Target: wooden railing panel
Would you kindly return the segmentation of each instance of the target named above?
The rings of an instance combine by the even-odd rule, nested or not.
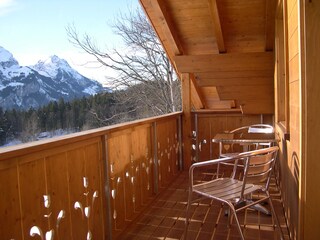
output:
[[[172,114],[167,116],[156,118],[95,130],[64,137],[57,140],[46,140],[38,143],[32,143],[14,148],[0,149],[0,190],[2,194],[0,200],[0,237],[6,239],[45,239],[46,232],[54,230],[54,239],[87,239],[88,235],[93,239],[107,239],[111,237],[116,239],[129,223],[134,220],[143,209],[151,203],[157,192],[159,176],[163,176],[161,186],[167,186],[176,174],[178,170],[179,157],[178,120],[181,114]],[[158,142],[161,147],[162,156],[159,160],[162,169],[155,170],[154,160],[161,155],[155,152],[155,147]],[[34,227],[38,228],[43,237],[36,233],[31,237],[30,230]]]
[[[161,122],[157,123],[157,153],[159,173],[158,180],[159,178],[159,187],[166,187],[170,183],[177,172],[179,167],[178,164],[178,155],[176,152],[178,145],[178,137],[177,133],[178,133],[177,119],[172,119],[169,121]]]
[[[168,159],[170,159],[171,168],[172,170],[172,174],[175,176],[179,171],[179,147],[180,145],[178,137],[179,125],[178,121],[180,120],[178,119],[173,119],[170,123],[168,133],[170,133],[169,138],[169,152]]]
[[[142,207],[149,201],[153,193],[153,165],[152,150],[151,127],[150,123],[132,129],[110,134],[107,145],[109,150],[108,153],[109,167],[111,179],[110,186],[112,199],[111,200],[112,215],[114,222],[114,230],[121,230],[126,226],[127,222],[132,220],[136,217],[137,213],[141,211]]]
[[[0,207],[0,234],[1,238],[6,239],[22,239],[22,235],[21,214],[20,210],[19,189],[18,172],[17,167],[13,167],[3,166],[0,161],[0,190],[1,194]]]
[[[43,215],[48,214],[44,206],[44,199],[43,197],[46,193],[45,163],[43,158],[39,159],[35,158],[34,161],[30,161],[19,164],[18,168],[19,176],[19,185],[20,199],[22,215],[21,215],[23,230],[23,235],[28,236],[31,228],[36,225],[44,231],[47,231],[49,227],[48,224],[48,220]]]
[[[141,211],[143,205],[145,205],[152,196],[153,192],[153,166],[152,149],[151,130],[151,126],[147,125],[142,128],[136,129],[136,131],[132,132],[131,138],[132,146],[132,158],[134,162],[133,169],[130,170],[135,174],[133,186],[134,188],[134,209],[136,212]]]
[[[126,169],[130,162],[129,135],[125,130],[121,135],[117,132],[115,136],[111,134],[108,138],[108,155],[110,176],[111,202],[112,213],[112,217],[114,222],[114,230],[123,229],[125,226],[127,204],[131,204],[126,199],[125,185],[126,185],[125,175]]]
[[[67,156],[69,184],[69,206],[71,217],[70,215],[71,220],[72,234],[74,239],[82,239],[86,237],[87,231],[87,221],[83,215],[81,208],[76,210],[74,207],[75,202],[79,202],[83,208],[86,204],[86,197],[84,194],[86,191],[84,186],[84,182],[83,177],[88,177],[85,171],[85,152],[84,148],[80,148],[67,152]]]
[[[15,158],[2,161],[0,165],[1,173],[0,182],[1,190],[6,197],[1,197],[1,212],[10,212],[7,217],[3,218],[6,214],[1,215],[1,237],[6,235],[5,239],[32,239],[30,230],[34,227],[39,228],[42,233],[43,240],[47,231],[54,230],[55,239],[86,239],[89,229],[93,238],[97,239],[104,235],[104,228],[105,216],[103,203],[101,198],[103,195],[101,172],[102,168],[101,147],[100,138],[96,138],[92,140],[51,149],[29,154]],[[85,215],[85,208],[90,206],[90,214]],[[75,209],[75,202],[80,204],[82,209]],[[95,191],[96,191],[94,204],[92,206],[92,201]],[[57,221],[59,213],[64,217]],[[36,233],[34,237],[39,239]],[[8,198],[14,200],[9,202]],[[87,187],[84,186],[86,181]]]
[[[46,174],[48,194],[51,199],[51,206],[52,214],[53,218],[50,218],[50,227],[57,225],[57,217],[61,210],[64,210],[68,213],[73,211],[73,206],[70,206],[69,188],[69,184],[67,184],[69,176],[68,175],[68,168],[67,153],[60,153],[47,157],[45,162],[46,164]],[[56,233],[57,237],[61,238],[62,236],[68,239],[72,239],[72,235],[69,228],[71,225],[71,219],[68,217],[64,217],[59,224],[59,228]]]
[[[105,200],[103,200],[104,193],[102,169],[101,143],[102,142],[98,142],[91,145],[85,146],[86,171],[86,176],[88,176],[88,193],[86,201],[87,205],[91,207],[91,211],[90,216],[88,220],[88,228],[91,229],[93,239],[98,239],[99,237],[104,235],[105,229],[105,211],[104,204]]]

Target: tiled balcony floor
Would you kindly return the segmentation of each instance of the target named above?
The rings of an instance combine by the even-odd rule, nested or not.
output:
[[[188,176],[188,172],[182,172],[177,178],[152,204],[150,208],[141,215],[119,239],[137,239],[141,240],[148,239],[183,239],[184,232],[187,196]],[[228,217],[224,215],[226,208],[214,201],[206,199],[192,205],[192,220],[190,223],[187,236],[187,239],[211,239],[222,240],[226,239],[233,240],[240,239],[236,225],[234,221],[229,229],[227,226]],[[259,239],[263,240],[270,239],[280,239],[280,233],[278,228],[273,228],[273,218],[262,213],[248,209],[239,214],[239,219],[246,239],[255,240]],[[272,196],[275,209],[277,213],[286,239],[289,239],[279,193],[273,181],[270,188],[270,192]],[[213,174],[201,174],[201,178],[211,178]],[[267,209],[270,206],[266,205]]]

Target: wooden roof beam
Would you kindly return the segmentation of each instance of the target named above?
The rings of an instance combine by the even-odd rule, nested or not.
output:
[[[181,43],[179,40],[178,35],[171,17],[165,5],[165,1],[163,0],[155,0],[157,1],[152,1],[153,8],[157,15],[160,20],[162,27],[163,31],[167,37],[170,42],[170,45],[173,49],[174,55],[180,55],[184,54],[183,48]]]
[[[214,86],[218,87],[223,86],[231,86],[229,87],[237,86],[264,85],[268,85],[273,84],[273,77],[267,77],[247,78],[212,78],[210,79],[206,78],[202,79],[199,77],[196,78],[197,84],[201,87],[207,87]]]
[[[222,53],[226,52],[223,36],[222,30],[219,13],[216,0],[208,0],[209,7],[211,16],[213,21],[214,31],[215,34],[218,47],[220,53]]]
[[[237,53],[219,54],[197,55],[193,55],[175,56],[174,58],[175,64],[179,72],[182,73],[186,72],[189,73],[216,72],[224,72],[251,71],[258,71],[273,70],[274,66],[273,56],[273,52],[259,52],[255,53]]]
[[[257,71],[227,71],[215,72],[213,71],[200,73],[196,72],[194,73],[196,81],[199,87],[222,86],[231,86],[254,85],[266,85],[274,83],[274,73],[273,68],[269,70]]]
[[[202,109],[206,108],[206,103],[204,99],[204,97],[202,93],[200,88],[199,88],[195,78],[194,74],[190,74],[191,81],[192,87],[194,90],[196,94],[197,95],[193,97],[196,99],[191,99],[194,101],[192,101],[195,108],[196,109]]]

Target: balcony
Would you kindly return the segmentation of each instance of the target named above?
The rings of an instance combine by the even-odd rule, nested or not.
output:
[[[186,200],[187,174],[184,170],[183,151],[192,147],[183,144],[181,131],[182,113],[177,113],[88,131],[58,138],[0,149],[0,186],[1,196],[0,201],[1,225],[0,236],[4,239],[145,239],[181,239],[183,231]],[[194,206],[193,221],[190,227],[188,239],[202,239],[210,237],[214,239],[238,239],[235,227],[227,228],[223,209],[212,202],[205,201]],[[207,114],[200,116],[193,114],[194,124],[193,128],[197,130],[198,136],[191,141],[200,141],[204,138],[208,139],[215,133],[245,124],[256,123],[261,120],[261,115],[221,114]],[[247,211],[242,217],[242,222],[245,226],[245,234],[250,239],[271,239],[277,239],[278,235],[272,226],[272,218],[252,211]],[[217,146],[211,143],[192,153],[192,158],[204,159],[217,156]],[[280,195],[273,184],[276,208],[281,217],[282,228],[286,229],[286,221],[284,217]],[[200,173],[199,177],[210,177],[210,173]],[[264,116],[266,123],[271,120],[270,116]]]
[[[139,217],[121,236],[120,239],[184,239],[183,234],[184,234],[188,181],[188,173],[185,171],[178,174],[177,178],[169,186]],[[226,227],[228,218],[225,214],[225,208],[213,201],[206,200],[194,205],[192,212],[192,221],[189,226],[188,235],[187,239],[215,239],[219,240],[226,239],[240,239],[235,223],[231,228]],[[253,210],[246,210],[240,217],[240,221],[244,226],[246,239],[250,239],[254,240],[261,239],[280,239],[279,229],[273,227],[273,220],[271,216],[268,216]],[[274,181],[270,189],[278,217],[279,217],[284,234],[285,239],[290,239],[288,234],[286,222],[282,205],[281,198]],[[206,172],[198,175],[200,179],[208,180],[208,176],[213,177],[212,172]]]

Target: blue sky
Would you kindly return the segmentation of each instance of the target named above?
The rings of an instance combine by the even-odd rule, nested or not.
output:
[[[139,5],[138,0],[0,0],[0,45],[10,51],[22,66],[35,64],[40,59],[45,59],[51,55],[56,55],[67,60],[69,63],[81,73],[91,78],[102,80],[107,73],[102,69],[98,70],[89,66],[83,67],[84,63],[91,60],[89,56],[83,53],[72,45],[68,40],[65,28],[70,24],[74,24],[79,33],[87,33],[94,38],[99,46],[105,49],[119,46],[119,38],[112,31],[110,25],[119,14],[127,12],[130,9],[135,9]]]

